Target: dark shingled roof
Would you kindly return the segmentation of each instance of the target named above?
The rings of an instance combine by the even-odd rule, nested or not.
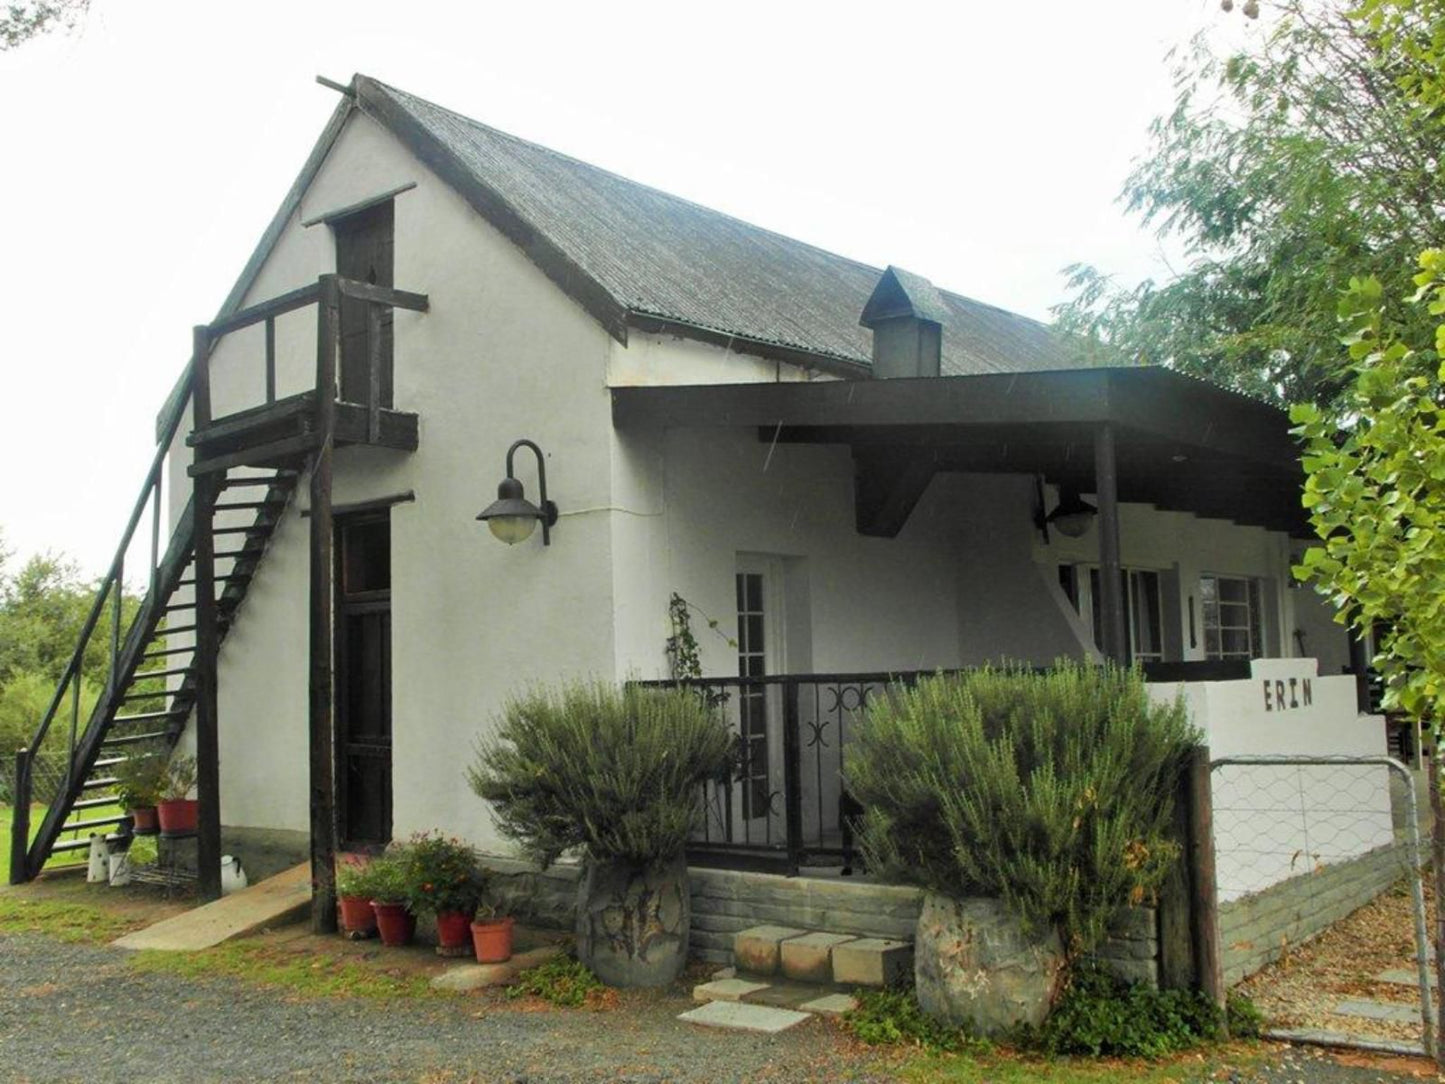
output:
[[[395,88],[358,75],[354,84],[360,106],[397,132],[428,164],[449,166],[478,210],[507,219],[509,235],[530,250],[545,249],[562,269],[546,268],[563,285],[590,293],[594,312],[600,303],[635,316],[655,318],[855,364],[871,364],[871,335],[858,321],[883,271],[725,215],[501,132]],[[942,372],[950,375],[1083,368],[1088,363],[1040,322],[939,289],[943,312]]]

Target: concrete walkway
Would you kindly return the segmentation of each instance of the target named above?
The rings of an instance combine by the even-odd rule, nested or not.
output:
[[[124,936],[113,943],[117,947],[134,950],[197,951],[258,930],[292,921],[308,910],[311,900],[310,866],[305,862],[216,901],[203,905]]]

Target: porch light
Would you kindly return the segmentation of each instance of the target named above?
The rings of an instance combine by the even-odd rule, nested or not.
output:
[[[1077,491],[1072,487],[1060,485],[1059,503],[1046,518],[1046,523],[1056,529],[1061,535],[1071,538],[1079,538],[1086,533],[1097,514],[1097,508],[1081,499]]]
[[[558,507],[547,498],[544,457],[537,444],[525,438],[515,441],[507,451],[505,463],[506,476],[498,486],[498,499],[477,515],[476,519],[485,523],[496,538],[509,545],[524,541],[529,538],[540,520],[544,545],[550,545],[550,529],[558,520]],[[540,507],[525,499],[522,482],[516,478],[514,468],[514,454],[520,446],[530,448],[537,459]]]

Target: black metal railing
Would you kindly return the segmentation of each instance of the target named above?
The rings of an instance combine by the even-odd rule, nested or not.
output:
[[[771,870],[795,875],[805,866],[849,866],[854,860],[851,818],[860,810],[846,792],[845,773],[847,750],[858,718],[869,702],[891,685],[909,686],[935,670],[846,674],[811,674],[637,682],[642,687],[684,687],[698,690],[724,719],[736,739],[733,768],[725,778],[704,783],[700,797],[701,813],[688,856],[697,865]]]

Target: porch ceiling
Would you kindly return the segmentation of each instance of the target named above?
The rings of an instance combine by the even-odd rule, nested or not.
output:
[[[1214,385],[1161,368],[1102,368],[1085,370],[904,379],[695,386],[614,388],[611,394],[615,426],[751,427],[767,442],[848,444],[856,461],[859,531],[884,536],[896,534],[934,474],[940,471],[1022,473],[1095,492],[1094,434],[1109,425],[1116,441],[1118,499],[1311,537],[1298,495],[1303,479],[1297,449],[1284,412]]]

